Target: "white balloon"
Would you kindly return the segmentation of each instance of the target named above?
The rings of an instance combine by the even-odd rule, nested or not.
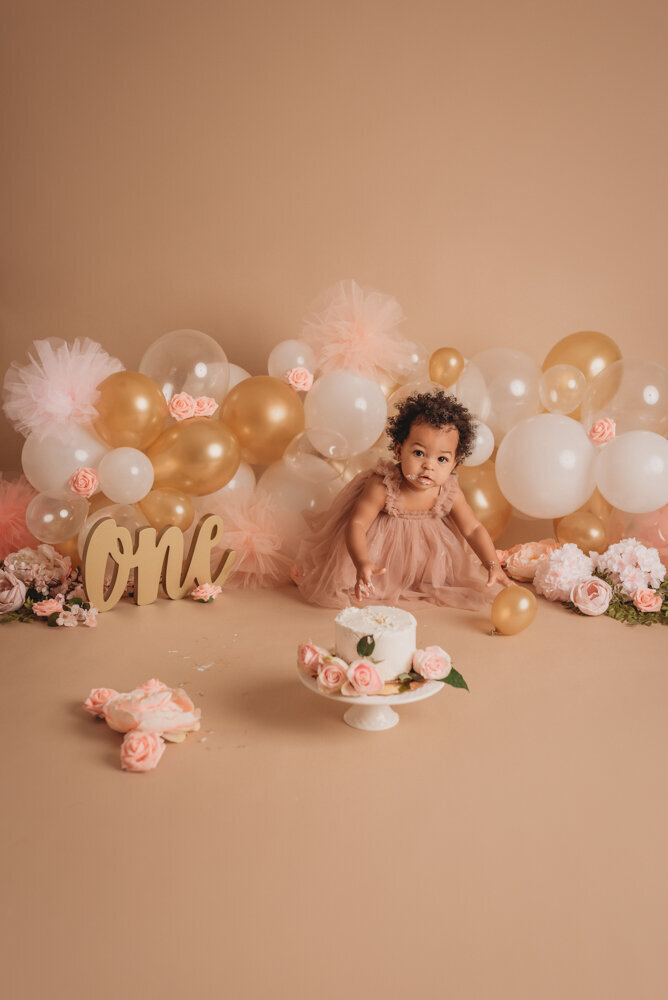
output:
[[[598,419],[606,417],[615,420],[617,435],[634,430],[650,431],[664,436],[668,434],[668,369],[656,363],[634,358],[616,361],[602,371],[587,388],[582,403],[582,423],[587,432]]]
[[[584,374],[573,365],[559,364],[551,367],[542,373],[539,382],[539,395],[542,406],[549,412],[565,414],[572,414],[583,401],[586,388],[586,380]]]
[[[472,363],[480,370],[485,381],[490,405],[489,413],[486,417],[480,416],[489,426],[498,442],[514,425],[540,411],[539,387],[540,371],[538,366],[532,358],[522,352],[503,348],[494,348],[482,352],[473,357]]]
[[[312,375],[316,370],[316,355],[310,346],[297,340],[286,340],[276,345],[272,350],[268,359],[268,375],[278,378],[284,379],[286,372],[297,367],[306,368]]]
[[[535,518],[556,518],[571,513],[584,504],[594,491],[595,482],[594,469],[595,450],[581,425],[569,417],[548,413],[530,417],[513,427],[502,440],[496,458],[496,477],[502,493],[513,506],[523,513]]]
[[[342,481],[339,476],[331,477],[331,467],[322,459],[318,460],[313,457],[312,462],[320,461],[323,466],[327,466],[328,473],[319,479],[307,478],[296,471],[295,466],[281,460],[270,465],[261,476],[257,485],[258,490],[269,494],[279,507],[290,512],[299,513],[306,511],[317,513],[324,511],[329,507],[333,498],[342,486]],[[309,470],[312,476],[312,466]]]
[[[450,390],[455,396],[471,413],[482,421],[486,421],[490,411],[490,403],[485,380],[479,368],[469,361],[456,383]]]
[[[491,456],[494,449],[494,437],[489,427],[485,424],[479,421],[474,421],[475,439],[473,450],[470,456],[463,461],[462,465],[473,466],[479,465],[484,462]]]
[[[100,461],[98,471],[100,490],[113,501],[122,504],[133,504],[144,498],[152,488],[154,479],[153,465],[147,455],[135,448],[122,447],[110,450]]]
[[[616,508],[624,512],[637,514],[652,512],[668,503],[668,440],[651,431],[637,430],[622,434],[602,447],[599,452],[596,463],[596,484],[603,497]]]
[[[195,508],[205,514],[207,507],[207,502],[215,498],[224,500],[246,498],[251,496],[256,484],[256,477],[250,465],[242,461],[231,480],[223,487],[215,493],[195,498]]]
[[[306,397],[304,405],[306,430],[312,443],[321,454],[331,458],[345,458],[366,450],[374,444],[384,429],[387,413],[387,403],[382,390],[376,382],[345,371],[339,371],[326,374],[317,379]]]
[[[26,477],[34,488],[43,493],[54,494],[69,491],[69,479],[76,470],[83,467],[96,469],[109,447],[95,435],[90,428],[85,428],[79,425],[73,425],[60,432],[48,434],[41,439],[33,433],[28,436],[22,449],[22,465]]]

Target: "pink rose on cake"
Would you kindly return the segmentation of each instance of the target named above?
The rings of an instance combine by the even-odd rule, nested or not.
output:
[[[537,594],[541,595],[552,601],[566,602],[570,600],[571,591],[575,585],[592,576],[594,567],[592,559],[587,556],[573,543],[567,543],[555,550],[544,560],[540,562],[536,568],[533,583]]]
[[[127,693],[120,694],[108,701],[104,707],[104,717],[111,728],[123,733],[135,730],[160,734],[185,733],[199,730],[200,724],[201,710],[194,707],[193,703],[186,693],[180,689],[149,690],[139,688]]]
[[[384,685],[371,660],[359,659],[352,662],[347,669],[347,680],[342,689],[342,694],[348,696],[371,695],[378,694],[382,689]]]
[[[427,680],[443,680],[450,672],[452,668],[451,659],[448,653],[439,646],[430,646],[414,652],[412,660],[412,666],[414,671]]]
[[[122,743],[120,753],[122,769],[135,772],[145,772],[156,767],[165,751],[165,744],[162,738],[154,733],[134,730],[126,734]]]
[[[515,580],[527,582],[533,581],[538,565],[548,559],[551,553],[560,546],[555,539],[544,539],[540,541],[530,542],[514,547],[509,551],[505,562],[506,572]]]
[[[579,582],[572,588],[570,600],[581,613],[591,616],[597,616],[605,613],[608,609],[613,592],[611,586],[603,580],[595,576],[591,576]]]
[[[317,678],[319,671],[325,662],[330,656],[329,652],[321,647],[311,644],[301,644],[298,648],[298,665],[300,670],[306,677]]]
[[[348,664],[338,657],[332,656],[326,659],[320,668],[317,677],[317,685],[320,691],[331,694],[340,691],[347,679]]]

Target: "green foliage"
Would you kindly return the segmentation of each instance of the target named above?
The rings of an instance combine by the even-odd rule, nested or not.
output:
[[[358,642],[356,648],[358,654],[362,657],[370,657],[375,648],[375,641],[372,635],[363,636]]]
[[[662,606],[658,612],[643,612],[638,610],[632,602],[625,599],[621,592],[620,586],[613,583],[608,574],[596,571],[594,575],[605,581],[612,587],[613,593],[606,615],[618,621],[631,625],[638,625],[648,626],[654,624],[668,625],[668,575],[657,589],[662,598]],[[585,617],[572,602],[565,602],[565,607],[574,612]]]

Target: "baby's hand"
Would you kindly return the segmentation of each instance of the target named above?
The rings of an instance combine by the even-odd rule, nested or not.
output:
[[[488,580],[485,586],[489,587],[496,583],[500,584],[504,587],[512,586],[514,581],[510,579],[499,565],[499,564],[495,562],[489,567],[488,574]]]
[[[363,563],[358,568],[355,589],[355,597],[359,600],[376,592],[372,581],[372,576],[385,574],[386,567],[378,568],[373,563]]]

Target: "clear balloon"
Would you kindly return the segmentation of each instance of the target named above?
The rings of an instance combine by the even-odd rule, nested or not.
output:
[[[390,452],[387,448],[385,448],[375,446],[367,451],[354,456],[344,462],[341,471],[342,480],[345,485],[351,481],[354,477],[360,473],[376,466],[379,461],[392,461],[392,456]]]
[[[48,434],[40,439],[34,432],[26,439],[22,452],[22,465],[26,477],[34,488],[43,493],[55,494],[69,490],[69,479],[76,470],[83,467],[96,468],[109,447],[90,429],[75,424],[61,431]]]
[[[479,370],[485,381],[489,405],[489,412],[485,418],[481,417],[490,428],[496,440],[500,441],[509,430],[523,420],[540,412],[540,402],[538,388],[540,376],[540,370],[532,358],[522,352],[503,348],[494,348],[479,353],[471,361]]]
[[[208,396],[221,403],[228,389],[229,367],[225,353],[220,345],[211,337],[201,332],[187,329],[173,331],[163,335],[150,346],[141,359],[139,371],[157,383],[167,402],[177,393],[186,392],[194,398]]]
[[[514,585],[502,590],[496,597],[493,603],[491,611],[492,622],[496,631],[504,635],[514,635],[526,629],[533,621],[537,612],[537,600],[534,593],[525,588]]]
[[[653,512],[668,503],[668,439],[649,431],[635,430],[621,435],[600,448],[596,463],[596,484],[602,495],[612,506],[628,513],[639,514]]]
[[[284,379],[286,372],[297,367],[306,368],[312,375],[315,371],[316,365],[315,353],[310,346],[297,340],[287,340],[279,343],[272,350],[268,359],[268,374],[274,378]]]
[[[54,545],[66,541],[78,533],[85,521],[88,514],[88,502],[83,498],[75,495],[65,496],[53,496],[46,494],[38,494],[30,502],[26,510],[25,519],[27,528],[39,541]]]
[[[149,448],[147,454],[153,466],[155,477],[155,486],[168,486],[190,495],[201,496],[216,492],[228,483],[238,468],[241,456],[239,445],[233,433],[221,420],[205,418],[190,418],[167,428]]]
[[[314,446],[308,436],[307,432],[303,432],[294,438],[287,447],[283,456],[283,461],[299,475],[315,482],[324,482],[337,479],[339,474]]]
[[[633,514],[613,508],[608,523],[608,534],[609,544],[613,544],[624,538],[630,537],[635,538],[646,546],[656,548],[663,564],[668,570],[668,503],[656,510],[641,514]]]
[[[320,453],[335,458],[345,458],[366,450],[373,445],[383,430],[387,415],[387,402],[381,389],[376,382],[348,372],[339,371],[326,374],[317,379],[307,396],[304,405],[306,428],[309,438]]]
[[[557,518],[573,512],[591,496],[595,487],[594,468],[595,450],[581,425],[569,417],[555,414],[541,414],[529,418],[512,428],[500,443],[496,459],[496,468],[499,485],[504,495],[513,506],[527,515],[538,518]]]
[[[563,364],[572,365],[583,373],[588,384],[608,366],[621,359],[621,352],[617,344],[607,335],[594,331],[579,331],[563,338],[554,345],[543,362],[542,370],[546,371],[553,366]]]
[[[195,511],[193,503],[190,497],[178,490],[168,487],[159,487],[150,491],[139,504],[140,509],[147,519],[149,524],[159,532],[165,527],[174,526],[183,531],[187,530],[193,522]]]
[[[119,526],[126,528],[134,539],[134,533],[138,528],[148,526],[148,521],[146,517],[138,507],[131,505],[112,504],[98,510],[87,518],[79,532],[77,541],[80,555],[83,557],[86,540],[93,527],[101,520],[106,517],[112,517]],[[111,559],[108,563],[107,573],[113,572],[113,564]]]
[[[241,382],[251,377],[250,373],[236,364],[230,363],[229,366],[229,381],[227,390],[227,394],[237,385]]]
[[[398,383],[423,381],[429,378],[429,353],[427,349],[423,344],[416,342],[411,342],[411,349],[409,358],[407,364],[392,369],[387,373],[395,378]]]
[[[99,386],[99,395],[96,405],[98,416],[94,424],[95,429],[101,438],[114,448],[127,447],[143,450],[157,438],[163,429],[167,415],[167,403],[160,389],[154,381],[140,372],[124,371],[109,375]]]
[[[313,467],[308,468],[311,474],[309,478],[299,474],[294,465],[281,461],[274,463],[267,468],[258,481],[257,487],[258,491],[269,493],[276,504],[282,509],[295,513],[311,512],[318,513],[327,510],[342,484],[340,477],[331,477],[332,469],[322,457],[319,461],[329,470],[319,479],[313,478]]]
[[[611,364],[591,382],[586,391],[582,404],[582,422],[587,432],[595,422],[604,417],[615,420],[617,435],[634,430],[652,431],[664,436],[668,434],[668,369],[656,363],[637,359],[624,359]]]
[[[556,531],[556,537],[560,544],[572,543],[577,545],[587,556],[591,550],[602,554],[608,545],[605,525],[601,519],[591,512],[583,511],[577,511],[560,519]]]
[[[471,413],[485,423],[490,413],[491,406],[485,379],[479,368],[469,361],[451,390],[456,397]]]
[[[489,459],[493,452],[495,443],[493,434],[487,425],[479,421],[474,421],[475,438],[473,450],[470,456],[465,459],[462,464],[468,466],[477,466]]]
[[[444,347],[433,352],[429,361],[429,377],[434,381],[447,388],[455,384],[464,369],[464,358],[456,348]]]
[[[456,472],[459,485],[468,503],[478,519],[488,531],[492,539],[496,540],[503,532],[509,523],[512,513],[511,505],[501,491],[498,484],[494,464],[490,459],[474,467],[460,466]]]
[[[304,408],[298,393],[282,380],[269,376],[254,376],[240,383],[229,393],[222,406],[221,419],[233,432],[239,443],[245,460],[252,464],[267,464],[280,459],[291,440],[304,429]]]
[[[101,460],[98,467],[99,486],[103,493],[115,503],[132,504],[146,497],[153,485],[154,471],[150,459],[141,451],[134,448],[124,447],[111,450]]]
[[[571,365],[559,364],[548,369],[540,376],[539,389],[540,401],[544,408],[549,412],[561,414],[570,414],[577,410],[583,399],[586,387],[586,379],[580,370]]]
[[[204,512],[208,501],[212,501],[220,499],[224,500],[246,498],[250,497],[255,489],[256,481],[256,476],[250,465],[241,461],[234,475],[223,488],[214,493],[201,497],[196,507]],[[216,510],[216,503],[211,503],[211,509]]]

